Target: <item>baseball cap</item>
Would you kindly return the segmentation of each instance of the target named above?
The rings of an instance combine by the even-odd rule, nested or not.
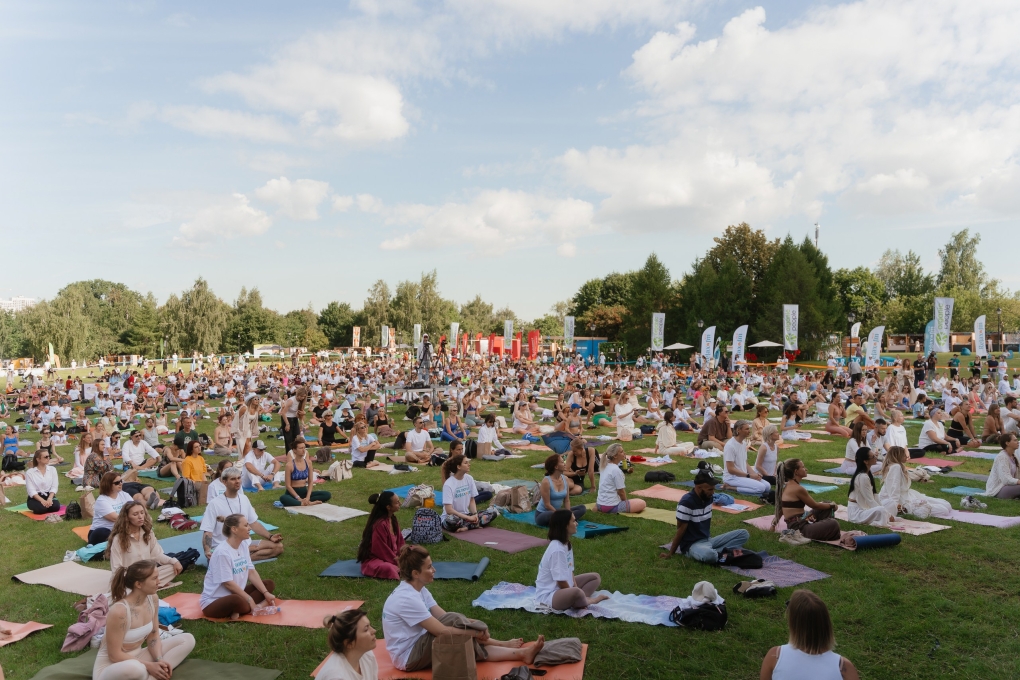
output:
[[[254,448],[261,450],[266,450],[266,445],[264,441],[260,440],[256,440],[253,445]]]

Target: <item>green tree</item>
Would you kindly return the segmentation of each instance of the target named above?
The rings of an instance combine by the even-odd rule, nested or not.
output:
[[[279,316],[275,311],[265,308],[258,288],[247,289],[243,286],[234,303],[229,324],[225,330],[222,345],[225,351],[242,353],[253,351],[254,345],[259,344],[279,342]]]
[[[287,346],[298,347],[303,347],[312,352],[316,352],[328,347],[328,339],[318,325],[318,316],[310,305],[306,309],[291,311],[281,317],[279,329],[280,341]]]
[[[411,343],[413,326],[421,323],[423,333],[428,333],[437,338],[444,332],[448,334],[449,324],[459,319],[456,304],[443,298],[438,291],[437,273],[434,271],[422,274],[419,281],[403,281],[399,283],[390,304],[390,318],[397,331],[399,342]]]
[[[721,260],[711,261],[704,259],[695,262],[692,272],[684,277],[680,285],[680,306],[674,315],[679,319],[677,337],[688,344],[699,347],[704,327],[715,325],[718,338],[725,338],[740,326],[751,323],[751,281],[731,256]],[[704,326],[699,328],[697,324],[699,320],[704,322]]]
[[[669,271],[655,254],[650,254],[642,268],[630,274],[625,305],[629,312],[624,322],[621,338],[627,344],[628,352],[633,357],[645,353],[651,342],[651,322],[653,313],[666,312],[676,304],[676,290]],[[677,321],[666,315],[667,336],[671,329],[675,332]]]
[[[746,222],[726,227],[722,236],[713,238],[716,245],[710,249],[704,258],[716,272],[721,271],[723,260],[732,259],[738,270],[748,279],[750,286],[750,300],[754,309],[766,271],[780,244],[779,239],[769,240],[763,231],[753,229]]]
[[[22,317],[11,312],[0,311],[0,359],[8,359],[21,357],[31,352],[26,348]]]
[[[107,353],[116,345],[107,330],[100,327],[96,319],[89,311],[94,299],[85,286],[67,286],[51,301],[44,301],[18,314],[22,322],[26,347],[34,358],[41,360],[48,356],[50,343],[64,364],[73,360],[80,362],[93,361],[103,354]]]
[[[318,324],[331,347],[347,347],[352,345],[352,329],[354,325],[354,313],[349,304],[332,301],[318,314]]]
[[[781,244],[766,273],[762,287],[761,314],[754,323],[754,337],[778,341],[782,338],[783,326],[783,304],[799,304],[798,346],[808,356],[821,347],[824,334],[831,330],[826,307],[819,293],[820,286],[815,267],[803,250],[794,244],[788,236]]]
[[[948,291],[956,289],[978,292],[989,282],[984,268],[977,255],[977,249],[981,239],[980,234],[971,235],[968,228],[952,234],[946,246],[938,251],[940,262],[940,270],[936,280],[939,291]]]
[[[152,357],[160,357],[160,337],[158,306],[155,298],[150,292],[142,301],[130,320],[130,325],[122,334],[119,340],[125,352]]]
[[[367,328],[367,334],[363,328],[361,344],[367,346],[374,344],[373,338],[381,337],[376,334],[381,332],[381,326],[385,324],[390,325],[390,304],[392,296],[388,285],[381,279],[376,281],[369,290],[369,294],[364,303],[362,311],[362,325]],[[382,338],[383,345],[388,344],[388,338]]]
[[[873,326],[878,325],[877,320],[882,318],[886,294],[885,285],[873,272],[865,267],[857,267],[853,269],[840,269],[832,274],[837,297],[840,303],[842,317],[844,321],[850,313],[854,314],[855,320],[861,322],[864,333],[868,333]]]
[[[476,298],[460,306],[461,331],[469,333],[473,339],[477,333],[488,334],[495,331],[497,324],[502,330],[502,322],[497,320],[494,312],[493,305],[484,301],[479,294]]]

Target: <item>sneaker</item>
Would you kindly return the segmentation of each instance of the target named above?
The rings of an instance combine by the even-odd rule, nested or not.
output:
[[[779,542],[794,546],[804,545],[811,542],[811,540],[803,536],[799,530],[788,530],[781,531]]]

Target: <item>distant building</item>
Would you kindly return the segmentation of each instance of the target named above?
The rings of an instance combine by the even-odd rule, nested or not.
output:
[[[19,312],[35,305],[38,301],[34,298],[20,296],[16,296],[9,299],[0,299],[0,310],[7,312]]]

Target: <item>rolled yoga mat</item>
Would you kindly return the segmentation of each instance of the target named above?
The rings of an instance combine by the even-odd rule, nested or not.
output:
[[[860,536],[853,537],[858,550],[893,546],[901,543],[901,538],[900,534],[894,533],[883,534]]]

